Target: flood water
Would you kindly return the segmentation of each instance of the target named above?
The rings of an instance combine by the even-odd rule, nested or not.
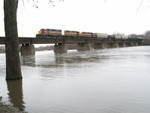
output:
[[[25,57],[21,57],[22,66],[23,80],[21,81],[15,81],[5,82],[5,54],[0,54],[0,96],[3,96],[3,101],[10,103],[14,106],[23,111],[30,113],[150,113],[150,46],[140,46],[138,47],[131,47],[110,49],[96,50],[87,51],[79,52],[74,50],[70,51],[66,54],[60,55],[54,55],[53,51],[46,51],[36,52],[36,56]]]

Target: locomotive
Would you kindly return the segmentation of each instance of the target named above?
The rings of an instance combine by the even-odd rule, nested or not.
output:
[[[101,38],[106,39],[106,38],[113,39],[127,39],[129,38],[128,35],[124,35],[120,34],[109,35],[105,33],[99,33],[85,32],[73,31],[69,30],[65,30],[63,34],[62,30],[58,29],[41,29],[36,36],[38,38],[53,37],[58,37],[62,36],[61,37],[63,36],[68,37],[66,36],[73,37],[79,37],[83,38],[82,37],[92,38],[103,39]]]
[[[47,36],[51,36],[49,35],[55,36],[62,35],[62,30],[56,29],[40,29],[42,30],[38,31],[38,35],[37,33],[36,37],[42,37],[45,36],[43,37]]]

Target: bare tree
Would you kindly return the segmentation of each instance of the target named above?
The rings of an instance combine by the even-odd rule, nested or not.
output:
[[[150,39],[150,31],[146,31],[144,34],[144,35],[146,39]]]
[[[147,7],[144,9],[146,10],[150,8],[150,0],[149,0],[146,2],[145,0],[141,0],[138,7],[137,7],[136,11],[139,11],[141,7],[145,4],[147,4]]]

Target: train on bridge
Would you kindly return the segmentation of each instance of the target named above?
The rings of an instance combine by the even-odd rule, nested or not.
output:
[[[133,38],[127,35],[121,34],[117,34],[109,35],[105,33],[101,33],[85,32],[81,32],[77,31],[65,30],[63,33],[62,30],[58,29],[42,29],[38,31],[38,35],[37,33],[36,36],[37,38],[41,38],[56,37],[81,37],[79,38],[86,37],[90,38],[105,39],[130,39]]]

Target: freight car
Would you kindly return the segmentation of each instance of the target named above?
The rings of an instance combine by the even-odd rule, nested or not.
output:
[[[130,37],[128,35],[120,34],[115,34],[111,35],[108,35],[108,38],[113,39],[128,39]]]
[[[95,33],[97,38],[99,39],[104,38],[108,38],[108,34],[104,33]]]

